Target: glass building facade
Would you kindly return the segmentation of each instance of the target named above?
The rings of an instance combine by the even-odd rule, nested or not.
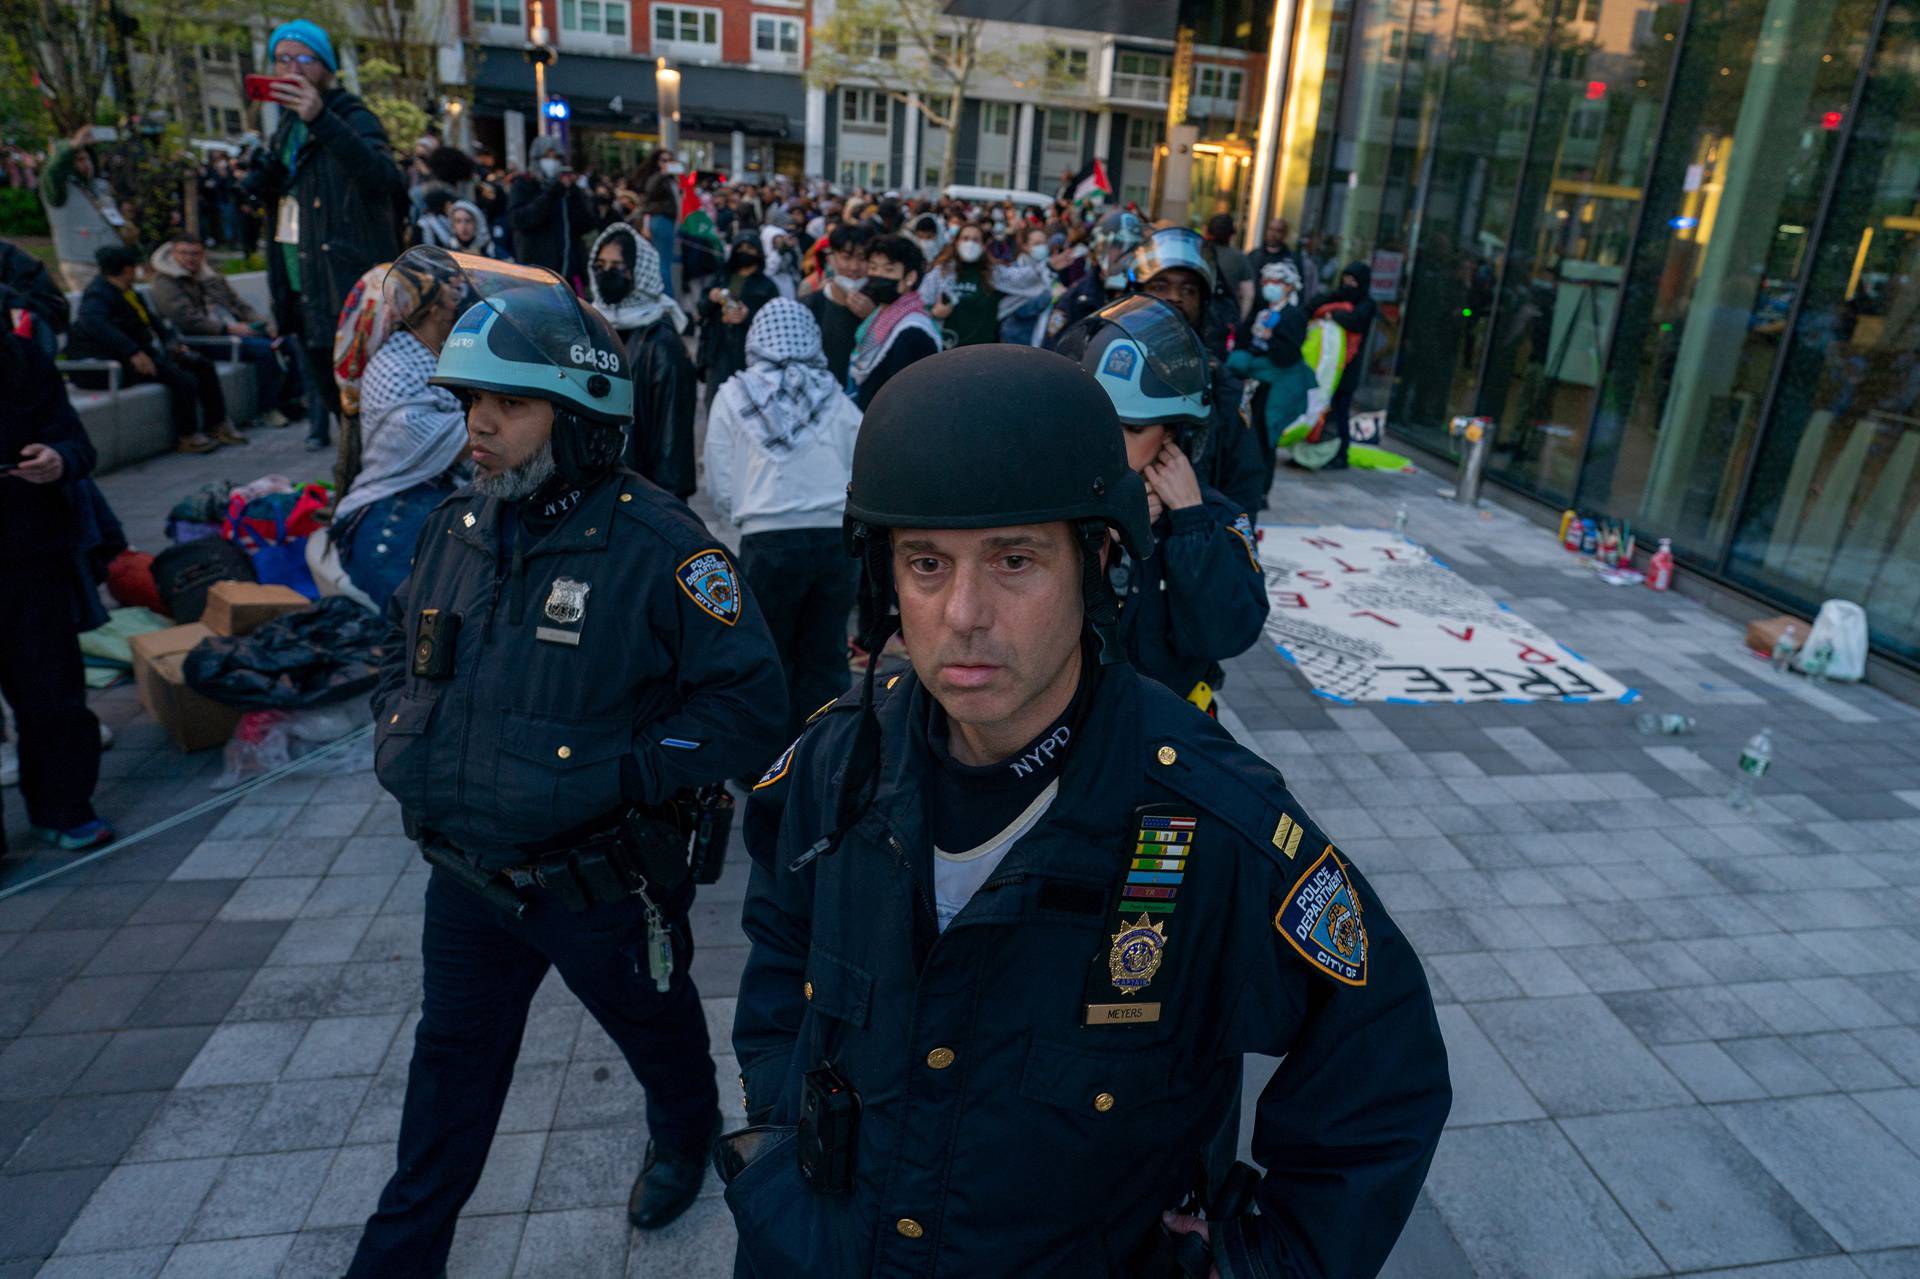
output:
[[[1834,596],[1865,605],[1876,650],[1905,663],[1920,663],[1920,0],[1301,0],[1276,209],[1333,274],[1343,260],[1369,260],[1383,317],[1364,362],[1360,406],[1387,410],[1391,429],[1415,443],[1444,449],[1449,418],[1483,414],[1496,424],[1489,476],[1539,499],[1628,522],[1643,543],[1670,536],[1683,565],[1807,613]]]

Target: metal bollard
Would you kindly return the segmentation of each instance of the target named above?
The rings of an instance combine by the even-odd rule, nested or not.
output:
[[[1449,433],[1459,441],[1459,469],[1455,486],[1440,490],[1441,496],[1450,498],[1460,505],[1476,506],[1480,504],[1485,460],[1492,441],[1494,423],[1489,417],[1456,417],[1450,420]]]

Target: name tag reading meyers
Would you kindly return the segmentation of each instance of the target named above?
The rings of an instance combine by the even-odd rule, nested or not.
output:
[[[1157,1022],[1161,1015],[1161,1005],[1157,1002],[1142,1003],[1087,1004],[1085,1025],[1138,1024]]]

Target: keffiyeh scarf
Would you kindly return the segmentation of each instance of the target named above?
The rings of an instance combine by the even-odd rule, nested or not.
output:
[[[737,397],[740,416],[759,431],[762,444],[773,453],[792,449],[806,429],[840,391],[828,367],[817,322],[802,304],[779,297],[764,304],[750,325],[746,341],[747,366],[727,383]]]

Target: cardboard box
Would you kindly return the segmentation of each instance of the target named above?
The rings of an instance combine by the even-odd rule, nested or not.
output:
[[[299,592],[285,586],[236,581],[221,581],[213,584],[208,591],[204,612],[199,620],[215,634],[226,636],[245,636],[260,626],[281,616],[308,608],[312,602]]]
[[[1754,620],[1748,624],[1745,634],[1745,643],[1750,649],[1763,656],[1771,656],[1774,645],[1784,630],[1790,626],[1795,629],[1797,646],[1803,647],[1812,626],[1808,621],[1797,617],[1782,615],[1776,617]]]
[[[204,623],[194,623],[135,636],[130,642],[133,673],[140,702],[147,712],[167,729],[180,750],[191,751],[222,745],[230,738],[243,711],[226,705],[200,695],[185,684],[183,667],[187,654],[201,641],[214,633]]]

